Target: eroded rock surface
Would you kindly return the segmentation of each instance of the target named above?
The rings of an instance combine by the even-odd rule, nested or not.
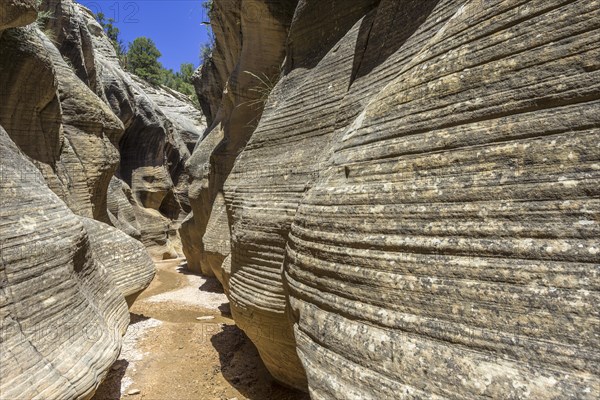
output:
[[[244,147],[257,124],[269,92],[279,77],[285,53],[285,42],[296,1],[268,2],[253,0],[213,1],[212,26],[217,44],[211,59],[196,73],[196,85],[200,102],[207,119],[211,125],[186,165],[191,181],[189,191],[190,204],[193,212],[185,221],[180,231],[189,269],[213,276],[213,266],[221,264],[230,251],[218,243],[228,240],[228,229],[221,229],[216,243],[204,243],[210,220],[216,221],[224,213],[218,198],[223,196],[223,185],[229,174],[238,155]],[[214,252],[216,245],[221,249]]]
[[[0,36],[2,31],[9,28],[27,25],[35,21],[37,16],[36,0],[4,0],[0,6]]]
[[[384,1],[379,6],[356,79],[341,105],[330,163],[301,202],[287,245],[285,280],[289,288],[299,354],[307,371],[313,399],[355,396],[362,398],[393,397],[402,392],[408,398],[488,397],[495,398],[596,398],[600,392],[598,348],[598,197],[600,120],[592,110],[599,107],[598,58],[599,9],[588,2],[509,2],[459,1],[415,2],[413,10]],[[393,25],[415,30],[385,60],[377,43],[387,47]],[[341,368],[352,373],[335,374]]]
[[[26,27],[10,29],[0,37],[2,96],[4,103],[0,109],[0,120],[13,140],[39,167],[52,190],[77,214],[107,222],[106,201],[108,184],[119,163],[118,142],[123,132],[123,125],[104,102],[95,95],[75,74],[71,68],[64,60],[52,42],[34,24]]]
[[[123,124],[97,95],[78,78],[74,70],[65,60],[48,36],[40,30],[37,23],[24,27],[18,27],[7,30],[0,39],[0,80],[2,84],[2,105],[0,109],[0,121],[4,124],[10,137],[41,171],[47,184],[67,205],[75,214],[111,224],[107,201],[109,183],[119,164],[119,153],[116,147],[123,132]],[[125,259],[119,268],[133,282],[125,283],[127,295],[140,291],[149,284],[148,277],[152,278],[154,269],[151,263]],[[128,251],[136,247],[138,242],[116,232],[104,241],[104,253],[122,258],[127,247],[131,247]],[[124,229],[129,234],[140,236],[140,231]],[[142,253],[139,257],[146,257],[147,253],[141,248],[135,248]]]
[[[154,276],[155,270],[153,261],[142,243],[131,238],[123,232],[104,223],[84,217],[82,221],[90,240],[90,246],[94,257],[97,261],[114,279],[116,285],[124,297],[128,297],[138,294],[149,285]],[[118,251],[115,251],[115,242],[120,244]]]
[[[129,321],[128,304],[149,284],[155,273],[154,263],[146,248],[153,250],[156,258],[175,257],[181,252],[177,231],[180,222],[190,210],[187,199],[187,176],[182,168],[203,126],[200,113],[180,94],[160,88],[152,88],[125,74],[118,65],[113,49],[89,11],[70,0],[49,0],[42,2],[11,0],[0,4],[0,222],[0,367],[0,392],[2,398],[90,398],[119,353],[123,334]],[[155,134],[145,151],[149,159],[127,161],[138,154],[128,150],[135,146],[132,136],[144,144],[143,138],[134,135],[147,128]],[[36,5],[52,14],[51,18],[37,19]],[[130,188],[134,174],[143,182]],[[115,176],[129,176],[129,184]]]
[[[0,262],[0,364],[1,368],[0,391],[5,398],[84,398],[91,395],[119,354],[121,339],[129,321],[127,305],[112,276],[94,258],[89,236],[80,217],[76,216],[49,188],[40,172],[13,143],[4,130],[0,127],[0,148],[2,159],[0,187],[0,222],[1,255]]]
[[[48,21],[48,28],[56,38],[60,52],[72,67],[75,73],[109,108],[123,125],[124,131],[117,141],[120,157],[116,176],[130,188],[132,196],[128,197],[135,212],[137,224],[130,220],[118,221],[115,215],[106,215],[106,220],[118,227],[124,226],[125,232],[141,238],[155,259],[176,258],[181,252],[181,244],[177,231],[181,222],[191,210],[187,197],[188,176],[184,169],[184,165],[205,127],[202,113],[193,107],[189,99],[182,95],[163,87],[154,87],[123,70],[112,45],[89,10],[71,0],[44,0],[42,7],[56,16]],[[114,206],[119,200],[110,198],[106,201]]]
[[[291,386],[301,387],[305,370],[312,399],[355,398],[597,398],[600,393],[600,361],[597,357],[600,279],[599,214],[600,101],[599,68],[600,7],[598,1],[504,1],[464,0],[331,2],[300,0],[288,33],[283,74],[271,92],[259,124],[229,172],[223,190],[230,231],[216,235],[231,244],[231,253],[221,252],[218,259],[226,259],[226,282],[234,318],[256,344],[272,375]],[[192,233],[203,240],[203,248],[187,248],[200,259],[211,254],[204,247],[215,238],[215,231],[205,228],[218,219],[219,204],[214,194],[203,201],[212,207]],[[211,150],[199,146],[188,163],[190,170],[214,171],[214,164],[201,169]],[[209,191],[215,186],[209,175],[192,172],[191,190]],[[216,93],[204,88],[205,110],[214,114]],[[227,133],[216,128],[205,138],[218,144]],[[205,75],[208,82],[226,82],[218,71]],[[223,99],[236,92],[223,83]],[[215,269],[210,261],[201,270]]]

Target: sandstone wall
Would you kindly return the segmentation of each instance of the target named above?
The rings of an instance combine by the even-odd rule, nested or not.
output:
[[[358,25],[340,41],[343,32],[349,29],[375,4],[371,0],[349,5],[341,2],[326,5],[322,2],[300,3],[290,34],[291,58],[285,61],[288,72],[272,93],[263,117],[251,140],[239,157],[225,187],[226,198],[232,217],[232,257],[230,287],[232,310],[236,323],[246,331],[257,346],[271,373],[285,383],[304,389],[303,369],[298,360],[282,278],[282,269],[289,229],[299,203],[316,175],[323,167],[330,150],[338,104],[349,87],[358,33]],[[323,48],[306,49],[306,42],[323,44]],[[301,25],[307,23],[304,17],[314,22],[310,29]],[[334,21],[318,16],[331,15],[336,17]],[[337,26],[338,30],[330,30],[330,26]]]
[[[116,115],[123,125],[124,131],[116,143],[120,154],[116,175],[130,188],[132,205],[139,228],[132,233],[139,236],[155,259],[174,258],[182,253],[178,230],[181,222],[191,210],[187,196],[188,176],[184,169],[184,165],[205,127],[202,114],[186,97],[165,87],[154,87],[123,70],[119,63],[114,48],[89,10],[71,0],[43,0],[42,9],[53,13],[47,24],[47,28],[55,38],[60,52],[82,82],[109,106],[109,113]],[[118,217],[113,214],[106,216],[106,220],[118,227],[125,226],[126,232],[131,234],[131,221],[118,221]],[[114,174],[109,174],[106,187]],[[107,199],[111,204],[119,200]],[[121,197],[114,190],[109,192]]]
[[[37,12],[22,1],[7,1],[0,8],[0,124],[6,126],[8,133],[0,126],[0,316],[0,393],[7,398],[85,398],[91,396],[118,355],[129,317],[125,296],[139,292],[145,288],[154,275],[154,265],[140,243],[135,257],[125,253],[127,245],[138,245],[137,241],[117,231],[96,246],[91,244],[105,224],[82,218],[86,216],[107,220],[106,193],[108,182],[117,165],[118,153],[113,144],[122,132],[122,125],[103,102],[75,77],[54,46],[35,24]]]
[[[80,217],[76,216],[49,188],[40,172],[13,143],[4,130],[0,127],[1,176],[0,225],[1,254],[0,261],[0,391],[5,398],[84,398],[91,395],[119,354],[121,337],[130,321],[126,302],[109,271],[96,262],[89,237]],[[125,267],[110,264],[112,268]]]
[[[295,321],[294,331],[299,353],[308,375],[313,399],[395,397],[402,392],[406,398],[594,398],[599,395],[598,322],[598,196],[600,123],[598,73],[599,8],[593,2],[439,1],[427,10],[424,2],[413,2],[413,10],[383,1],[379,6],[357,76],[341,106],[330,163],[300,204],[287,244],[285,277]],[[375,61],[389,42],[393,26],[412,26],[406,41],[394,42],[397,48],[388,58]]]
[[[159,258],[176,256],[180,251],[176,229],[189,210],[187,198],[187,176],[182,168],[202,129],[201,116],[182,95],[162,88],[151,88],[120,70],[112,48],[89,12],[70,0],[41,2],[40,8],[52,13],[46,24],[36,20],[38,1],[10,0],[0,4],[0,390],[3,398],[90,398],[120,352],[122,336],[129,322],[128,304],[149,284],[154,275],[154,263],[144,244]],[[125,150],[135,147],[132,137],[144,143],[138,134],[146,128],[155,133],[145,151],[151,161],[128,159],[141,154]],[[130,176],[129,185],[115,176]]]
[[[410,1],[301,1],[297,6],[286,42],[286,56],[280,79],[272,90],[258,125],[234,163],[223,190],[230,232],[217,232],[218,213],[192,230],[194,255],[225,261],[217,275],[225,282],[235,319],[257,346],[270,372],[283,383],[301,388],[306,384],[313,399],[354,398],[597,398],[600,393],[598,292],[600,256],[598,242],[600,103],[599,70],[600,7],[598,1],[452,0]],[[207,246],[194,247],[217,237],[230,243],[231,249],[214,258]],[[210,151],[198,146],[187,167],[200,168]],[[223,99],[232,94],[217,69],[204,79],[222,86]],[[192,173],[192,187],[215,188],[206,175]],[[214,113],[215,91],[204,89],[206,112]],[[214,129],[206,139],[219,143],[226,134],[224,129]],[[215,194],[204,201],[216,213],[222,208]],[[204,272],[216,264],[208,261]]]
[[[296,1],[267,2],[256,0],[213,1],[212,26],[215,35],[216,45],[211,58],[196,74],[199,99],[210,126],[186,165],[186,169],[190,175],[189,199],[193,211],[185,220],[180,231],[189,269],[213,276],[214,267],[218,268],[229,253],[229,246],[221,246],[230,239],[228,229],[219,228],[219,235],[206,235],[210,221],[217,221],[223,214],[223,208],[219,198],[223,197],[223,185],[229,174],[237,157],[255,129],[270,90],[280,75],[285,52],[285,41]]]
[[[106,194],[109,181],[116,169],[119,161],[118,151],[115,147],[123,131],[123,126],[110,110],[73,72],[47,37],[34,27],[15,28],[5,32],[0,40],[2,96],[5,100],[0,112],[0,120],[11,137],[27,155],[31,157],[41,170],[52,189],[79,215],[106,221]]]
[[[49,187],[77,215],[110,224],[107,200],[109,183],[119,164],[119,153],[116,147],[123,133],[123,125],[107,105],[78,78],[73,69],[65,60],[48,36],[49,32],[44,33],[39,28],[39,24],[34,23],[24,27],[17,27],[4,31],[0,39],[0,73],[1,91],[0,122],[12,140],[39,169]],[[154,273],[153,265],[148,258],[136,265],[126,262],[122,268],[130,281],[127,294],[140,291],[147,286]],[[128,247],[135,248],[138,242],[124,235],[113,234],[110,246],[121,249],[122,253],[113,249],[115,258],[123,256]],[[139,249],[142,253],[141,257],[147,257],[146,251]]]

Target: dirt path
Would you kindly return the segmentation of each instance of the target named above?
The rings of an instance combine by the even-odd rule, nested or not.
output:
[[[149,400],[228,400],[233,399],[270,400],[306,400],[309,396],[286,389],[273,381],[259,357],[256,349],[243,332],[236,327],[229,313],[228,301],[216,279],[208,279],[188,273],[183,267],[185,259],[157,263],[157,275],[148,289],[139,296],[131,309],[131,321],[119,359],[112,368],[107,378],[95,394],[93,400],[125,399],[130,400],[144,399]]]

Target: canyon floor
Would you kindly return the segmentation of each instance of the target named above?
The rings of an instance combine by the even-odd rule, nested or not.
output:
[[[293,391],[276,383],[269,374],[261,360],[255,347],[243,332],[235,326],[230,314],[228,301],[218,281],[189,273],[185,268],[185,259],[157,262],[157,274],[152,283],[136,300],[131,309],[131,324],[128,329],[120,356],[111,369],[107,377],[94,396],[93,400],[125,399],[132,400],[186,400],[190,399],[211,400],[247,399],[252,400],[300,400],[309,399],[307,395]]]

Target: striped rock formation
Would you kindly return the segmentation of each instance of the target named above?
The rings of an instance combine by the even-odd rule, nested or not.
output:
[[[221,268],[221,264],[229,254],[229,229],[220,224],[226,220],[223,198],[223,185],[233,167],[236,158],[246,144],[257,124],[269,91],[278,78],[285,53],[285,41],[296,1],[267,2],[260,0],[213,1],[213,8],[211,22],[217,44],[209,61],[198,71],[196,85],[200,102],[210,127],[186,164],[186,169],[191,178],[189,197],[192,211],[182,225],[180,232],[189,269],[211,276]],[[218,220],[219,226],[210,226]]]
[[[150,284],[155,274],[153,261],[142,243],[132,239],[123,232],[104,223],[83,217],[82,221],[90,239],[90,246],[93,256],[97,261],[113,278],[117,287],[122,295],[126,297],[129,303]],[[119,249],[115,252],[115,243],[119,243]]]
[[[312,398],[470,398],[591,399],[600,396],[599,319],[600,258],[599,235],[600,154],[599,3],[580,1],[465,1],[405,2],[382,1],[376,12],[362,20],[371,27],[367,44],[353,81],[339,108],[329,161],[298,207],[287,245],[285,272],[298,351],[309,377]]]
[[[344,2],[300,4],[290,30],[288,55],[284,77],[271,94],[262,119],[252,138],[238,159],[225,187],[225,195],[232,217],[232,253],[229,286],[232,313],[237,323],[252,339],[273,376],[291,386],[302,389],[306,387],[304,371],[298,358],[282,271],[290,228],[298,205],[323,166],[330,151],[338,106],[350,84],[358,33],[358,28],[343,36],[362,15],[372,9],[374,1],[361,1],[349,5]],[[318,42],[323,48],[311,47]]]
[[[0,4],[0,259],[0,398],[89,399],[119,354],[123,334],[129,322],[128,304],[149,284],[154,275],[154,264],[143,244],[134,238],[143,239],[149,248],[156,248],[160,257],[177,255],[177,224],[189,210],[186,199],[187,179],[182,166],[202,127],[199,112],[190,110],[189,102],[177,93],[144,88],[131,77],[121,79],[116,64],[111,67],[102,55],[106,39],[88,11],[69,0],[43,2],[40,6],[55,13],[53,18],[36,20],[36,2],[10,0]],[[118,148],[132,131],[131,124],[143,131],[146,122],[150,130],[154,122],[161,126],[147,151],[155,164],[164,169],[165,195],[153,193],[154,184],[135,186],[135,191],[113,174],[127,170],[119,165],[133,153],[119,154]],[[115,115],[115,106],[128,107],[127,102],[113,102],[123,92],[131,95],[130,101],[143,109],[133,108],[130,119],[126,119],[127,110]],[[139,119],[137,115],[147,111],[153,121]],[[146,208],[145,199],[150,199],[154,208]]]
[[[44,25],[55,39],[61,54],[68,62],[79,79],[104,102],[124,127],[124,132],[118,142],[120,157],[116,174],[131,190],[132,207],[136,215],[137,224],[124,220],[113,214],[107,215],[106,220],[141,239],[155,259],[173,258],[182,253],[178,230],[181,222],[191,210],[187,196],[188,176],[184,169],[184,165],[205,127],[202,113],[193,107],[191,101],[184,96],[167,88],[152,86],[122,69],[113,46],[94,17],[90,10],[71,0],[44,0],[41,5],[42,9],[54,15]],[[112,173],[104,185],[108,187]],[[107,203],[114,203],[119,200],[109,199]],[[119,198],[124,197],[112,190]],[[138,224],[138,229],[129,229]]]
[[[232,251],[226,260],[229,295],[235,320],[251,337],[272,374],[287,385],[302,387],[305,372],[311,398],[470,398],[591,399],[600,396],[599,322],[600,254],[599,240],[600,150],[600,3],[596,1],[479,0],[335,1],[300,0],[286,42],[286,62],[279,83],[273,88],[259,124],[229,174],[223,189]],[[210,186],[208,179],[191,183]],[[202,241],[207,229],[196,231]]]
[[[119,290],[111,273],[97,263],[85,225],[47,185],[42,174],[15,145],[2,128],[0,128],[1,175],[0,184],[0,244],[0,393],[6,399],[27,398],[54,399],[85,398],[91,395],[119,354],[121,338],[129,322],[129,315],[124,296]]]
[[[106,104],[79,79],[47,36],[35,23],[24,27],[17,27],[5,30],[0,38],[0,80],[2,87],[0,113],[0,122],[12,140],[25,155],[37,166],[51,190],[77,215],[107,223],[111,222],[107,210],[108,185],[119,164],[119,152],[115,146],[123,133],[123,125]],[[137,247],[138,242],[128,236],[115,233],[103,243],[105,253],[121,259],[108,261],[106,265],[114,264],[120,271],[120,277],[125,279],[123,295],[129,295],[142,290],[149,284],[154,272],[154,266],[145,250]],[[125,253],[127,248],[140,250],[139,259],[130,261]]]
[[[107,222],[106,205],[106,196],[108,184],[118,165],[119,155],[116,146],[123,131],[123,126],[106,104],[99,99],[75,74],[65,62],[52,42],[34,24],[21,28],[14,28],[4,32],[0,40],[0,77],[3,103],[0,109],[0,122],[14,141],[39,167],[52,190],[60,196],[76,214]]]

